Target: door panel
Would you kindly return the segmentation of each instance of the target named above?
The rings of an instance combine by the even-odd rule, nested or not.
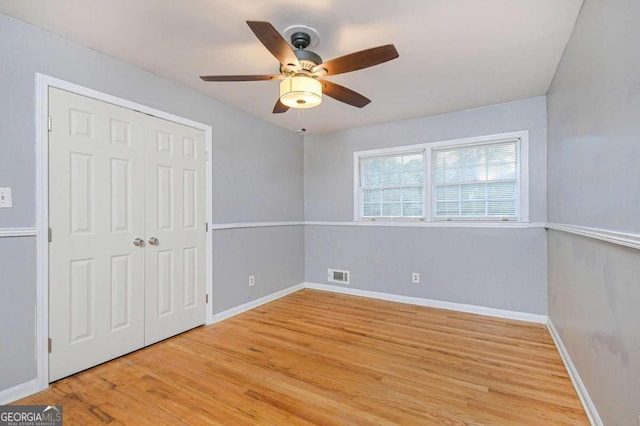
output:
[[[173,167],[164,165],[157,165],[157,177],[155,186],[157,201],[157,205],[147,207],[156,207],[148,212],[155,217],[155,221],[159,230],[168,231],[173,231],[174,211],[173,212],[174,182],[173,178],[174,172]]]
[[[70,210],[71,234],[93,233],[93,217],[92,213],[94,190],[94,172],[93,155],[73,152],[70,152],[70,195]]]
[[[131,326],[132,309],[131,298],[133,290],[132,276],[131,272],[133,267],[131,263],[131,255],[125,255],[111,256],[111,302],[111,331],[115,331],[119,329]]]
[[[131,160],[111,158],[111,185],[110,189],[111,195],[111,232],[126,232],[130,231],[131,213],[131,207],[129,197],[129,193],[132,183],[130,179],[131,173]]]
[[[144,161],[144,129],[136,112],[53,88],[49,92],[49,112],[52,118],[52,130],[49,134],[49,202],[52,239],[50,246],[49,309],[49,335],[52,340],[52,351],[49,358],[50,380],[55,380],[142,347],[144,342],[144,248],[132,245],[134,238],[144,238],[144,216],[135,212],[144,212]]]
[[[147,161],[146,198],[146,238],[158,238],[158,245],[148,244],[145,251],[146,317],[145,343],[150,344],[205,323],[205,303],[205,271],[204,164],[204,135],[202,131],[157,118],[147,116],[149,133],[146,157]]]
[[[70,341],[72,344],[95,337],[94,331],[95,327],[94,321],[95,291],[95,275],[93,271],[95,268],[94,259],[83,259],[70,261],[70,304],[69,308],[70,322]]]

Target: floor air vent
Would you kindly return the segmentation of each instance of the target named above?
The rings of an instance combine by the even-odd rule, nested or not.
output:
[[[328,281],[331,282],[345,284],[349,284],[349,271],[340,270],[332,269],[328,269]]]

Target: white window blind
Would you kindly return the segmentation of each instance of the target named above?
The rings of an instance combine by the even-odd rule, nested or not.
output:
[[[419,218],[424,217],[424,151],[360,158],[359,170],[360,174],[360,214],[362,218]]]
[[[450,146],[432,150],[432,174],[433,218],[518,218],[519,160],[519,139],[466,146]]]

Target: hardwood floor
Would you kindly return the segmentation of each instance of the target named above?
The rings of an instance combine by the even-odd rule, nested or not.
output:
[[[549,334],[544,326],[539,325],[310,290],[303,290],[212,326],[202,327],[57,382],[45,391],[17,402],[21,404],[63,404],[64,425],[115,424],[138,425],[243,425],[307,425],[311,424],[332,425],[589,425],[588,421]]]

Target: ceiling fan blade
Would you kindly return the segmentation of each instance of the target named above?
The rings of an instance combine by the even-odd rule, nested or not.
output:
[[[293,50],[282,36],[269,22],[253,21],[247,21],[247,23],[256,36],[275,58],[283,65],[287,66],[287,65],[300,68],[300,63]]]
[[[232,75],[210,76],[203,76],[199,77],[204,81],[213,82],[222,82],[245,81],[254,81],[277,80],[285,78],[280,74],[276,74],[272,75]]]
[[[283,113],[287,111],[288,111],[289,107],[285,105],[278,99],[273,109],[273,113],[275,114],[279,113]]]
[[[348,88],[326,80],[320,80],[323,85],[323,94],[333,98],[344,103],[360,108],[364,107],[371,102],[371,100],[360,94]]]
[[[334,75],[353,71],[377,65],[394,59],[399,56],[394,44],[390,44],[360,51],[327,61],[315,67],[313,72],[322,72],[325,68],[327,72],[322,75]]]

